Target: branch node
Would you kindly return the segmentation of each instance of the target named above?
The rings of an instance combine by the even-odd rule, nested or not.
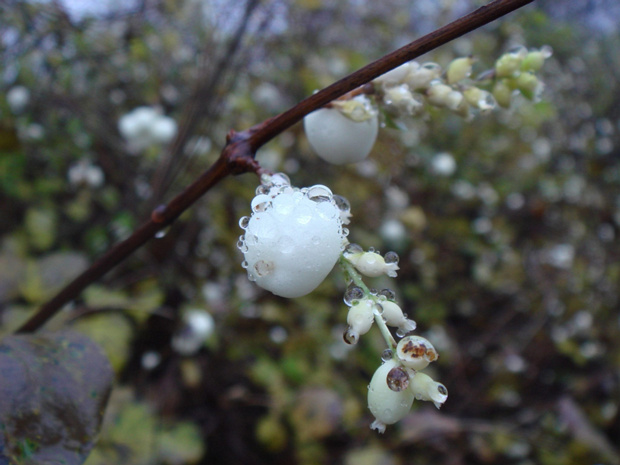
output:
[[[167,205],[163,204],[161,204],[154,209],[151,214],[151,220],[155,223],[161,223],[165,222],[166,218],[167,209]]]

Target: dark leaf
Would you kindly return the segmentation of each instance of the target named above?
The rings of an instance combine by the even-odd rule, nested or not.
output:
[[[113,373],[105,356],[97,345],[81,334],[65,331],[56,333],[8,336],[0,342],[0,464],[4,455],[14,464],[60,464],[73,465],[83,463],[93,446],[100,427],[103,413],[111,388]]]

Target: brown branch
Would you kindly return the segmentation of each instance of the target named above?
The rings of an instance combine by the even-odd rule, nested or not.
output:
[[[254,156],[257,149],[299,121],[306,115],[394,68],[499,18],[535,0],[496,0],[465,16],[379,59],[307,98],[281,114],[242,132],[231,131],[227,137],[227,143],[218,160],[203,174],[168,204],[156,208],[148,221],[139,228],[128,238],[113,247],[79,276],[73,280],[17,330],[18,333],[33,332],[42,326],[66,304],[77,297],[87,286],[96,281],[152,238],[157,232],[166,227],[216,184],[229,175],[250,172],[260,173],[261,169]]]

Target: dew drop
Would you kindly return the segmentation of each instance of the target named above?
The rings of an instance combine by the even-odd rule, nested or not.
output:
[[[276,173],[272,175],[271,174],[270,180],[271,184],[275,186],[290,186],[291,184],[290,179],[286,174],[282,173]]]
[[[250,217],[246,216],[244,216],[240,218],[239,222],[239,226],[243,229],[247,229],[248,226],[250,221]]]
[[[399,262],[399,258],[398,254],[392,251],[385,253],[384,260],[386,264],[391,264],[393,263],[396,264]]]
[[[249,265],[247,261],[245,260],[241,262],[241,264],[242,268],[247,269]]]
[[[263,277],[268,275],[274,270],[274,266],[273,262],[269,262],[262,260],[257,261],[253,267],[258,277]]]
[[[396,331],[396,335],[401,338],[405,336],[407,333],[403,329],[399,328]]]
[[[386,288],[378,292],[378,296],[380,297],[384,297],[388,300],[393,301],[397,298],[394,291],[388,288]]]
[[[333,195],[331,190],[327,187],[323,185],[316,185],[309,188],[306,194],[309,200],[316,202],[322,202],[331,201]]]
[[[251,203],[251,207],[254,212],[262,212],[267,210],[271,205],[271,201],[269,195],[258,195],[254,197]]]
[[[363,299],[365,296],[364,290],[360,287],[355,285],[350,285],[345,292],[343,299],[345,304],[348,306],[352,306],[354,302]]]
[[[382,352],[381,357],[382,361],[385,362],[386,362],[392,359],[393,355],[393,351],[390,349],[386,349]]]
[[[346,247],[344,251],[345,254],[352,254],[361,253],[363,252],[363,248],[359,245],[355,243],[349,243]]]
[[[255,193],[257,195],[264,195],[269,194],[270,190],[270,186],[262,184],[256,188]]]
[[[388,387],[393,391],[398,392],[405,390],[409,384],[409,377],[407,373],[403,368],[399,367],[393,367],[389,372],[386,379]]]

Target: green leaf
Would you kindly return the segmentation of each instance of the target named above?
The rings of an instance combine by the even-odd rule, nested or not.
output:
[[[113,373],[106,358],[99,347],[83,335],[67,331],[53,333],[43,333],[35,335],[15,335],[4,338],[0,343],[0,447],[4,443],[4,451],[0,448],[0,464],[4,453],[12,464],[41,463],[75,465],[83,463],[93,446],[101,424],[104,409],[108,399],[113,379]]]

